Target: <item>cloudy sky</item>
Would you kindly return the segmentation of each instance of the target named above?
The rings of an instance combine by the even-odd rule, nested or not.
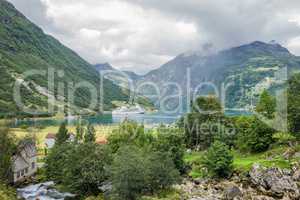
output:
[[[273,40],[283,45],[296,55],[300,55],[300,0],[186,0],[182,1],[176,0],[9,0],[32,21],[43,28],[45,32],[52,35],[77,52],[84,58],[93,64],[108,62],[118,68],[143,73],[160,66],[180,53],[192,51],[203,51],[204,47],[211,46],[215,49],[222,49],[259,40],[267,42]]]

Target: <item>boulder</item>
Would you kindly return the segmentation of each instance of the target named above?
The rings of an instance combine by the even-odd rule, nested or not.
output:
[[[241,197],[242,195],[242,193],[240,189],[238,188],[240,187],[235,186],[231,186],[227,188],[226,188],[224,192],[224,196],[226,200],[233,200],[238,197]]]
[[[281,198],[285,196],[286,195],[290,196],[293,199],[299,199],[300,197],[300,192],[297,183],[295,182],[291,176],[287,175],[289,173],[283,173],[282,169],[276,168],[268,168],[268,169],[256,164],[253,167],[249,174],[251,182],[263,193],[268,195]]]

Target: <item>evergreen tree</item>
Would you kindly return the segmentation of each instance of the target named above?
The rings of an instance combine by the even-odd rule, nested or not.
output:
[[[62,123],[56,136],[56,143],[54,144],[59,145],[60,145],[66,142],[67,142],[67,141],[70,137],[70,136],[66,127],[66,123],[64,123],[66,122]]]
[[[95,142],[96,140],[96,133],[94,127],[90,124],[88,124],[86,132],[84,138],[84,142],[87,143]]]
[[[84,133],[84,128],[81,123],[77,123],[76,128],[76,132],[75,141],[76,143],[80,143],[83,139]]]
[[[233,156],[230,151],[228,147],[228,146],[221,142],[217,141],[215,142],[214,142],[205,155],[203,162],[204,166],[208,169],[209,173],[214,177],[219,177],[223,178],[228,176],[232,172]]]
[[[299,74],[295,74],[288,82],[288,88],[287,92],[288,100],[288,115],[289,131],[295,136],[299,139],[300,137],[300,92],[300,72]]]

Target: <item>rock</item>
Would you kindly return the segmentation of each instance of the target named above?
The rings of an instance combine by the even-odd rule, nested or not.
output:
[[[61,193],[58,191],[51,188],[54,186],[54,182],[48,182],[40,184],[39,184],[27,186],[27,187],[19,189],[17,189],[18,198],[21,199],[29,200],[44,199],[57,199],[57,200],[66,198],[67,197],[75,197],[75,195],[68,193]]]
[[[265,194],[281,198],[286,195],[291,196],[295,199],[299,199],[300,197],[300,192],[296,183],[291,176],[287,175],[281,170],[277,168],[271,168],[267,169],[258,165],[254,165],[252,169],[249,174],[250,174],[250,178],[252,183],[256,186],[258,190]]]
[[[293,176],[293,180],[296,181],[300,182],[300,170],[299,170],[295,171],[295,172]]]
[[[296,152],[293,156],[295,158],[300,158],[300,152]]]
[[[256,196],[251,199],[253,200],[276,200],[274,198],[266,196]]]
[[[224,195],[226,200],[233,200],[237,197],[241,197],[242,195],[242,193],[240,189],[238,188],[240,187],[234,186],[230,186],[232,187],[227,187],[229,188],[225,189]]]

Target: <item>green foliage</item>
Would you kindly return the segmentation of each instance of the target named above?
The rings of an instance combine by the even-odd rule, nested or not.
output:
[[[233,156],[229,149],[225,144],[218,141],[217,141],[212,144],[212,145],[208,150],[204,157],[203,164],[208,170],[209,173],[214,177],[222,177],[220,178],[226,177],[230,175],[232,171],[233,157]]]
[[[70,155],[70,151],[73,147],[73,145],[68,143],[64,143],[66,144],[59,145],[55,145],[50,151],[45,159],[45,171],[46,177],[50,180],[52,180],[60,184],[65,176],[65,175],[63,170],[66,168],[68,163],[66,163],[66,161]]]
[[[275,133],[273,136],[274,141],[275,140],[277,144],[284,145],[290,145],[294,142],[296,141],[296,136],[295,138],[292,134],[283,132],[277,132],[279,133]]]
[[[98,195],[100,196],[95,197],[97,196],[92,196],[85,199],[83,200],[104,200],[104,199],[103,195]]]
[[[270,119],[274,118],[275,111],[276,107],[276,101],[274,97],[269,94],[267,90],[265,90],[261,95],[259,101],[256,106],[256,112],[260,113],[266,117]]]
[[[82,194],[92,194],[96,195],[100,193],[99,188],[103,182],[107,180],[108,176],[108,172],[106,170],[110,164],[112,159],[110,150],[105,146],[98,145],[90,142],[86,144],[81,144],[72,147],[69,151],[68,156],[65,161],[66,163],[65,168],[62,168],[64,175],[62,180],[62,184],[68,187],[72,192],[76,192]]]
[[[146,182],[148,185],[148,190],[153,193],[156,191],[159,191],[164,190],[168,188],[179,180],[179,171],[177,170],[176,169],[172,159],[171,159],[169,154],[168,153],[160,152],[153,152],[148,155],[147,158],[146,162],[147,162],[146,166],[147,178]]]
[[[0,199],[3,200],[17,200],[16,190],[15,192],[15,190],[0,182]]]
[[[84,142],[87,143],[92,143],[96,141],[96,135],[94,127],[90,124],[88,124],[86,132],[84,136]]]
[[[196,99],[192,106],[192,112],[198,112],[196,113],[207,112],[222,112],[222,107],[218,99],[214,96],[208,96],[204,97],[200,97]]]
[[[53,180],[59,183],[68,188],[69,191],[83,195],[92,195],[100,193],[99,188],[104,181],[107,180],[108,176],[107,168],[110,164],[112,159],[110,150],[105,146],[101,146],[91,142],[88,143],[76,144],[68,143],[60,145],[55,145],[46,158],[45,167],[46,171],[46,175],[48,179]]]
[[[138,148],[134,147],[125,147],[120,149],[118,153],[115,157],[112,165],[111,172],[112,174],[111,179],[113,186],[114,193],[117,199],[121,199],[134,200],[141,194],[146,186],[145,184],[146,180],[145,165],[144,158],[141,152]]]
[[[267,150],[272,143],[274,143],[273,136],[275,132],[275,130],[262,122],[258,118],[250,116],[251,117],[241,117],[236,121],[237,131],[238,131],[237,148],[238,148],[243,151],[256,152],[262,152]]]
[[[101,95],[104,100],[104,106],[100,105],[100,94],[97,100],[99,104],[95,110],[97,112],[101,108],[107,110],[112,108],[112,101],[116,100],[121,101],[128,101],[128,92],[117,86],[105,78],[102,83],[99,74],[94,67],[84,60],[73,51],[63,45],[57,40],[50,36],[45,34],[41,29],[32,23],[13,7],[14,6],[6,1],[0,0],[0,72],[1,76],[0,85],[0,113],[4,116],[29,116],[20,109],[13,100],[13,85],[16,77],[25,78],[20,75],[29,70],[46,70],[50,68],[64,71],[64,76],[60,77],[55,73],[55,81],[54,88],[49,91],[57,96],[58,83],[62,83],[65,87],[65,94],[63,95],[68,103],[74,104],[80,108],[87,108],[92,96],[86,88],[79,88],[77,89],[69,87],[67,83],[77,83],[84,81],[91,83],[99,92],[101,87],[103,87],[103,92]],[[26,80],[29,84],[30,91],[27,87],[22,87],[22,99],[26,107],[36,107],[37,110],[47,114],[47,98],[39,93],[36,89],[33,83],[45,88],[48,87],[47,74],[44,76],[39,75],[29,76]],[[68,97],[67,90],[76,95],[73,103]],[[74,109],[70,108],[70,111],[75,111]]]
[[[124,122],[120,124],[118,129],[114,131],[113,132],[108,138],[108,143],[114,153],[116,153],[121,146],[133,144],[138,146],[141,147],[145,146],[149,144],[153,141],[153,136],[150,134],[145,132],[144,127],[144,126],[132,121],[125,120]]]
[[[299,95],[300,87],[300,74],[295,74],[288,82],[287,97],[288,95],[288,108],[287,106],[288,111],[288,115],[289,131],[297,137],[298,140],[300,137],[300,93]]]
[[[84,128],[81,123],[77,123],[76,127],[76,131],[75,142],[78,143],[82,141],[83,140],[84,132]]]
[[[15,139],[15,137],[10,131],[6,124],[1,124],[0,129],[0,181],[5,182],[9,182],[11,170],[12,162],[12,158],[14,153],[15,153],[17,146],[17,142]]]
[[[184,158],[184,154],[186,149],[185,147],[185,143],[184,134],[182,134],[182,131],[177,128],[166,128],[162,127],[157,130],[157,134],[155,140],[152,144],[153,147],[152,147],[154,151],[158,151],[167,153],[168,152],[174,163],[176,168],[182,173],[184,173],[186,168],[183,158]]]
[[[222,138],[229,142],[232,141],[229,137],[228,132],[232,127],[228,127],[230,121],[227,118],[222,111],[222,107],[219,102],[217,98],[212,96],[206,97],[199,97],[195,102],[192,109],[192,113],[187,114],[184,118],[179,124],[184,126],[186,143],[187,147],[194,149],[206,149],[213,143],[215,138]]]
[[[112,174],[111,177],[111,181],[113,185],[113,190],[114,198],[118,199],[122,199],[135,200],[143,194],[156,192],[157,190],[170,188],[169,187],[173,184],[178,181],[179,177],[179,172],[175,168],[172,159],[171,160],[167,154],[160,152],[143,151],[135,146],[128,146],[120,148],[114,159],[111,170]]]
[[[69,135],[67,128],[66,129],[66,124],[65,122],[61,124],[59,128],[58,133],[56,135],[56,139],[55,144],[60,145],[66,142],[67,142],[67,141],[70,137],[70,133]]]

